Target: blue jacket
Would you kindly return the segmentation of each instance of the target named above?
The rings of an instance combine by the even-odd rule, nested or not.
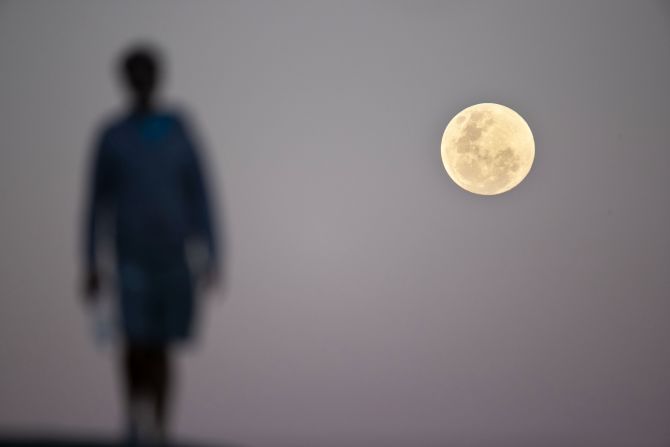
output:
[[[97,250],[100,239],[114,240],[122,305],[122,315],[127,331],[139,338],[169,338],[174,334],[189,332],[193,290],[191,274],[187,260],[187,246],[193,242],[204,246],[210,268],[217,263],[216,241],[206,186],[195,143],[184,120],[176,113],[152,113],[147,115],[129,114],[108,124],[100,134],[95,151],[87,216],[86,247],[86,262],[90,270],[97,269]],[[172,322],[155,322],[149,314],[169,314],[171,311],[185,315],[171,315]],[[168,307],[147,312],[147,306]]]

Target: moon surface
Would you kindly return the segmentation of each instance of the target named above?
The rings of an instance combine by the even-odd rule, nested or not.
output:
[[[532,133],[526,121],[512,109],[495,103],[482,103],[468,107],[457,114],[448,124],[444,132],[441,144],[441,154],[443,163],[447,172],[453,181],[462,188],[475,194],[488,195],[500,194],[517,186],[529,173],[535,156],[535,146]]]

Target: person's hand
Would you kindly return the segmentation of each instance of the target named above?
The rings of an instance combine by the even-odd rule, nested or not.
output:
[[[218,281],[218,274],[216,269],[212,267],[208,267],[210,268],[205,269],[201,276],[201,283],[204,290],[209,291],[217,285]]]
[[[100,285],[100,276],[98,272],[94,270],[89,271],[84,279],[83,290],[83,294],[84,300],[86,304],[90,304],[96,301],[99,295]]]
[[[198,281],[201,291],[206,292],[211,292],[215,288],[216,288],[220,281],[220,277],[218,269],[216,266],[211,265],[202,270],[198,276]]]

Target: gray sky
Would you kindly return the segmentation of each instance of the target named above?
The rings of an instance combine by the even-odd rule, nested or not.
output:
[[[200,343],[183,354],[176,420],[178,435],[201,440],[233,440],[251,446],[466,446],[659,447],[670,443],[669,204],[668,104],[670,100],[670,5],[659,1],[525,1],[152,2],[7,1],[0,3],[0,245],[0,428],[115,433],[121,425],[114,352],[96,350],[77,294],[79,225],[84,169],[92,137],[101,120],[120,107],[122,99],[112,69],[120,50],[138,39],[152,39],[166,50],[170,71],[165,97],[191,111],[206,147],[226,234],[227,284],[206,305]],[[450,180],[440,161],[440,140],[446,124],[459,110],[482,101],[510,106],[524,117],[535,135],[536,159],[529,176],[516,188],[502,196],[486,197],[466,193]]]

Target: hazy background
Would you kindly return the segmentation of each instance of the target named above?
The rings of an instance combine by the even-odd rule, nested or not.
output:
[[[150,39],[164,47],[170,65],[165,97],[191,111],[206,147],[220,212],[226,225],[227,283],[209,301],[199,344],[183,353],[175,428],[179,436],[208,441],[231,440],[253,447],[540,446],[667,446],[670,441],[670,153],[669,149],[670,5],[667,1],[363,1],[271,2],[0,1],[0,430],[116,434],[121,427],[115,352],[96,349],[77,289],[80,274],[79,245],[84,172],[93,135],[101,120],[123,105],[114,69],[119,51],[139,39]],[[442,168],[439,145],[446,122],[464,107],[480,102],[499,102],[515,109],[527,120],[536,137],[536,164],[522,185],[499,197],[477,197],[458,188]]]

